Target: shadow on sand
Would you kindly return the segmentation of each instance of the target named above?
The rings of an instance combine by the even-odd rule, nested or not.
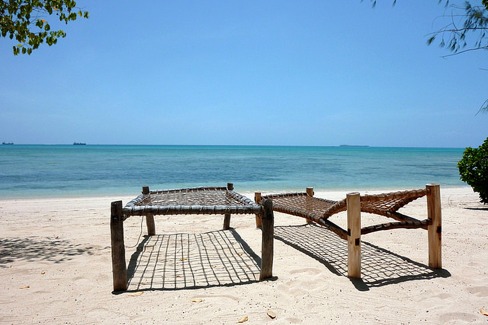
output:
[[[425,265],[394,253],[364,241],[363,240],[361,245],[362,253],[362,279],[350,279],[358,290],[365,291],[373,287],[378,287],[407,281],[431,279],[439,277],[449,277],[450,273],[446,270],[434,270]],[[324,265],[332,272],[337,275],[347,277],[347,241],[341,239],[333,233],[322,227],[314,225],[299,225],[297,226],[283,226],[275,227],[275,238],[289,245],[315,259]]]
[[[244,241],[234,229],[195,234],[180,233],[145,236],[131,257],[128,267],[128,291],[197,289],[219,286],[233,286],[258,282],[261,260]],[[362,279],[350,279],[359,291],[366,291],[372,288],[409,281],[450,277],[451,275],[446,269],[434,270],[425,265],[362,240]],[[347,243],[325,228],[313,225],[301,225],[297,226],[275,226],[275,238],[314,258],[328,268],[334,274],[347,277]]]
[[[161,290],[174,290],[204,288],[218,286],[233,286],[258,282],[261,260],[259,256],[255,254],[234,229],[194,234],[181,233],[146,236],[132,255],[128,267],[128,291]]]
[[[64,262],[72,259],[76,256],[86,254],[93,255],[94,246],[86,246],[78,244],[74,244],[70,241],[57,238],[45,237],[29,237],[23,238],[17,237],[0,239],[0,267],[6,267],[6,264],[21,260],[30,262],[39,261],[46,261],[56,263]]]

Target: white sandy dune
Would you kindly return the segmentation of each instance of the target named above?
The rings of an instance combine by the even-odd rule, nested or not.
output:
[[[122,199],[126,203],[132,197],[0,200],[0,324],[237,324],[319,324],[488,324],[488,207],[479,203],[478,195],[468,187],[452,189],[441,188],[443,227],[443,270],[431,270],[427,265],[427,232],[423,230],[390,230],[362,236],[362,279],[352,281],[347,276],[347,245],[333,233],[316,226],[307,226],[303,219],[282,214],[275,214],[275,254],[273,272],[275,279],[258,283],[261,233],[255,226],[253,215],[232,216],[231,230],[222,231],[222,216],[155,216],[157,236],[145,237],[145,225],[140,217],[132,217],[125,221],[125,240],[129,279],[129,291],[113,295],[109,219],[111,201]],[[402,212],[413,217],[426,218],[426,201],[422,198],[408,205]],[[332,199],[343,199],[346,193],[328,192],[315,195]],[[374,222],[376,217],[364,215],[364,223]],[[345,222],[344,214],[333,219],[339,223]]]

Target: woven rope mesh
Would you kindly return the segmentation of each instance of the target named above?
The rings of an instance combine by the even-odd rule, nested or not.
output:
[[[195,188],[174,190],[158,191],[153,191],[148,194],[139,195],[138,197],[127,203],[123,210],[125,219],[132,215],[140,215],[153,214],[157,215],[196,214],[256,214],[261,212],[262,208],[248,198],[236,192],[229,190],[224,187],[209,187],[207,188]]]
[[[412,190],[410,191],[402,191],[389,193],[385,194],[371,195],[366,195],[361,197],[361,211],[383,215],[387,215],[387,213],[395,212],[407,204],[417,199],[426,195],[426,190]]]
[[[245,206],[252,202],[246,198],[224,188],[204,188],[200,189],[187,189],[167,191],[153,192],[143,197],[141,201],[135,204],[137,206],[166,205],[234,205],[232,206],[238,205]]]
[[[311,197],[304,193],[292,193],[294,194],[273,195],[265,196],[264,198],[272,199],[273,203],[273,210],[299,216],[315,219],[319,218],[332,206],[338,202]]]
[[[321,218],[325,219],[334,214],[347,210],[346,200],[334,201],[312,197],[309,196],[305,193],[293,193],[289,194],[281,194],[264,196],[273,200],[273,210],[316,220]],[[367,195],[361,196],[361,211],[371,213],[387,216],[414,200],[426,195],[426,189],[401,191],[375,195]]]

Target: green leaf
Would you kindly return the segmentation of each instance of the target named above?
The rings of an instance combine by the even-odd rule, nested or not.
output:
[[[89,18],[89,13],[76,7],[76,1],[70,0],[4,0],[0,2],[0,25],[1,37],[14,39],[22,45],[12,47],[14,55],[23,54],[30,54],[43,43],[50,45],[56,44],[58,38],[63,38],[67,35],[63,30],[56,31],[52,31],[49,23],[44,18],[51,15],[56,15],[55,18],[66,23],[76,20],[80,17]]]
[[[462,159],[458,163],[458,167],[461,180],[465,182],[472,187],[474,191],[479,193],[480,199],[482,203],[488,204],[488,137],[481,146],[477,148],[473,148],[469,147],[465,149]]]

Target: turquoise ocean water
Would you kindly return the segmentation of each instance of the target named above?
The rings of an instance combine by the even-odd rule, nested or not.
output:
[[[117,195],[137,195],[145,184],[152,189],[163,189],[208,186],[224,186],[228,182],[233,182],[237,192],[260,192],[301,191],[310,186],[318,190],[358,190],[423,188],[427,183],[439,183],[443,187],[466,186],[460,181],[456,163],[462,158],[463,148],[391,148],[369,147],[297,147],[275,146],[129,146],[89,145],[84,146],[64,145],[2,145],[0,149],[0,198],[48,197]]]

